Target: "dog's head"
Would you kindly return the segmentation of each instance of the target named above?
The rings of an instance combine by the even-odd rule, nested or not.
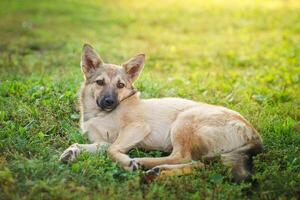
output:
[[[120,102],[129,97],[135,93],[132,83],[136,80],[144,65],[145,56],[144,54],[140,54],[132,58],[123,64],[119,66],[120,65],[108,64],[104,63],[93,47],[87,44],[84,44],[82,52],[81,64],[81,68],[85,78],[84,93],[88,95],[92,96],[94,105],[96,105],[102,110],[109,112],[113,110],[118,106]]]

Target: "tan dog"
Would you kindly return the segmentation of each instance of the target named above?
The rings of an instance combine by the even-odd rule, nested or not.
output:
[[[87,136],[91,144],[74,144],[64,151],[60,158],[61,161],[74,160],[82,150],[94,153],[103,148],[107,147],[108,155],[126,169],[132,171],[137,169],[141,166],[147,169],[153,169],[148,171],[149,175],[153,174],[158,175],[164,171],[183,169],[203,166],[202,160],[220,155],[224,164],[231,167],[234,180],[238,182],[251,176],[251,158],[262,150],[262,140],[257,132],[239,113],[223,107],[205,104],[178,98],[167,98],[140,100],[138,92],[134,89],[133,84],[142,70],[145,58],[145,54],[139,54],[120,66],[111,64],[105,64],[93,48],[86,43],[83,48],[81,66],[85,79],[81,92],[81,126],[83,131]],[[131,149],[136,147],[148,150],[158,150],[171,153],[169,156],[152,158],[130,158],[126,153]]]

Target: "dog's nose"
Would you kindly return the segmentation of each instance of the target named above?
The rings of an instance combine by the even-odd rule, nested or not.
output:
[[[107,108],[109,109],[115,106],[116,102],[114,98],[109,96],[108,96],[106,97],[105,97],[101,100],[100,105],[101,108]]]
[[[115,96],[105,96],[102,98],[97,98],[96,102],[99,107],[104,110],[110,110],[114,109],[117,105],[118,104],[117,99]]]
[[[104,106],[109,106],[107,107],[114,105],[115,102],[113,98],[109,97],[105,97],[107,98],[104,98]]]

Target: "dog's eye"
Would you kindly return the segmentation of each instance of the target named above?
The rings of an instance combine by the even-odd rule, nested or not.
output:
[[[124,88],[125,86],[125,84],[120,82],[118,82],[117,85],[118,88]]]
[[[103,79],[99,80],[97,80],[96,83],[101,86],[103,86],[105,83]]]

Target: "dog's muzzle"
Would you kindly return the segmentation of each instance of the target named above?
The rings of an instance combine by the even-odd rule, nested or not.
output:
[[[116,99],[114,97],[110,96],[106,96],[106,97],[101,98],[103,99],[98,98],[97,101],[96,100],[98,106],[103,110],[107,111],[111,111],[116,108],[118,104]]]

